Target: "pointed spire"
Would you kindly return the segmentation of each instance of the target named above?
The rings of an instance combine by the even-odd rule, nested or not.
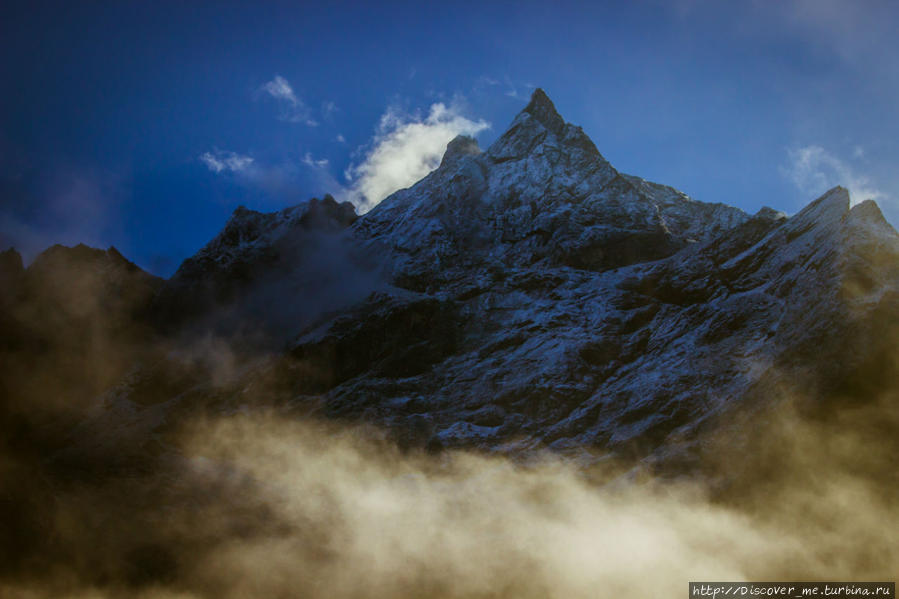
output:
[[[826,217],[835,218],[840,218],[849,211],[851,203],[848,189],[841,186],[836,186],[826,192],[803,209],[797,216],[805,214],[811,215],[818,219]]]
[[[548,129],[559,136],[565,128],[565,121],[558,113],[553,103],[542,88],[536,88],[531,97],[529,104],[524,108],[523,112],[529,113]]]
[[[885,219],[877,203],[872,199],[867,199],[854,206],[850,209],[850,214],[853,218],[866,220],[874,222],[885,222]]]
[[[544,138],[547,132],[574,151],[586,153],[603,162],[608,169],[612,168],[599,152],[593,143],[581,128],[567,123],[557,111],[553,103],[542,88],[536,88],[533,92],[529,103],[515,118],[509,127],[486,151],[490,159],[496,161],[503,161],[522,158],[536,147],[536,142]]]
[[[850,202],[848,190],[840,185],[831,189],[809,204],[789,220],[786,225],[788,231],[803,231],[809,227],[826,226],[838,223],[843,216],[849,212]]]
[[[441,162],[441,167],[453,161],[461,156],[470,155],[476,155],[480,153],[480,149],[477,141],[473,137],[466,135],[457,135],[454,139],[449,142]]]
[[[879,228],[893,235],[897,234],[895,229],[885,218],[877,203],[872,199],[867,199],[852,207],[849,212],[849,220],[851,224],[856,225],[870,226]]]

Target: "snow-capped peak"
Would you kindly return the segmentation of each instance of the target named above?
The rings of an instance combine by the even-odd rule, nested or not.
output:
[[[531,115],[545,127],[557,135],[561,135],[564,129],[566,123],[556,109],[554,104],[541,88],[536,88],[532,95],[528,105],[524,108],[523,112]]]

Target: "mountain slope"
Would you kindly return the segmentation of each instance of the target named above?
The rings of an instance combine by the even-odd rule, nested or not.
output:
[[[695,202],[672,189],[615,172],[577,128],[564,123],[540,90],[506,133],[482,155],[471,140],[452,141],[441,167],[411,188],[396,193],[351,227],[356,242],[384,255],[400,291],[374,296],[359,310],[299,336],[293,356],[314,362],[327,391],[325,402],[327,414],[373,418],[403,431],[426,427],[431,443],[499,448],[551,447],[644,453],[695,432],[706,421],[783,382],[826,393],[847,385],[863,361],[879,362],[895,337],[859,349],[849,360],[844,344],[868,337],[883,315],[895,314],[899,239],[871,202],[850,209],[847,191],[835,188],[792,218],[766,208],[752,218],[733,208]],[[409,366],[401,372],[383,362],[390,357]]]
[[[339,249],[331,247],[333,238],[356,220],[355,208],[348,202],[338,203],[329,194],[321,200],[315,198],[275,213],[265,214],[241,207],[236,209],[222,231],[196,254],[183,262],[171,279],[166,282],[155,302],[157,321],[167,329],[200,318],[213,327],[215,319],[226,320],[229,311],[238,311],[240,317],[249,317],[261,300],[253,297],[254,291],[264,287],[289,287],[278,290],[283,294],[295,291],[308,281],[288,283],[293,274],[306,271],[319,276],[311,285],[321,285],[326,270],[333,269]],[[278,301],[273,296],[267,301]]]
[[[97,395],[119,381],[132,366],[146,344],[153,342],[155,336],[147,321],[152,300],[163,281],[145,272],[122,256],[115,248],[100,250],[81,245],[70,247],[55,245],[44,251],[25,269],[19,254],[12,250],[3,253],[0,274],[4,284],[0,290],[0,436],[6,440],[18,440],[23,444],[58,446],[64,442],[64,432],[83,417]]]
[[[883,324],[899,322],[899,238],[872,201],[851,208],[846,189],[833,189],[791,218],[767,208],[752,216],[725,205],[700,203],[671,188],[617,172],[578,127],[566,123],[539,89],[504,134],[483,153],[470,137],[452,140],[439,168],[410,188],[396,192],[362,217],[327,197],[270,216],[239,209],[218,237],[182,266],[156,298],[156,318],[180,323],[182,338],[196,338],[203,331],[267,330],[277,342],[262,357],[229,359],[226,378],[213,366],[196,371],[152,403],[152,419],[161,426],[197,409],[227,411],[260,401],[292,412],[378,423],[406,444],[433,448],[463,446],[516,453],[544,447],[594,458],[608,453],[638,457],[688,448],[703,437],[701,432],[735,411],[764,403],[788,388],[823,397],[874,395],[893,380],[895,333]],[[151,391],[132,381],[108,395],[109,413],[139,420]]]
[[[371,310],[383,310],[400,322],[422,318],[433,327],[434,335],[410,337],[419,366],[401,376],[375,367],[363,374],[358,367],[327,394],[331,413],[374,416],[403,430],[424,415],[439,443],[499,448],[514,441],[515,446],[645,452],[696,431],[705,420],[738,406],[759,390],[785,381],[829,393],[855,376],[863,362],[878,363],[896,337],[885,336],[882,344],[869,343],[879,322],[898,322],[899,238],[870,203],[849,209],[848,193],[837,187],[791,219],[775,214],[761,214],[707,243],[690,246],[663,260],[598,273],[565,267],[510,268],[485,272],[436,292],[443,308],[434,313],[420,311],[430,295],[374,297],[349,328],[342,322],[300,337],[295,354],[304,358],[325,346],[334,355],[376,366],[356,354],[367,352],[384,336],[372,330]],[[885,382],[896,368],[880,373]]]

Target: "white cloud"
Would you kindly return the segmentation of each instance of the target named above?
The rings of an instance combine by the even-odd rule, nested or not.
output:
[[[266,94],[279,103],[281,110],[279,118],[288,122],[301,123],[314,127],[319,124],[311,117],[311,111],[302,99],[297,95],[288,81],[280,75],[276,75],[272,80],[265,83],[259,88],[259,92]],[[331,104],[336,110],[336,105]]]
[[[427,118],[409,117],[391,108],[383,115],[371,149],[360,164],[350,166],[345,173],[351,183],[354,202],[361,211],[368,210],[393,192],[412,185],[437,167],[449,142],[459,134],[474,135],[490,126],[483,120],[473,121],[459,114],[457,110],[440,103],[431,105]]]
[[[874,186],[868,177],[859,174],[846,162],[816,144],[787,150],[789,162],[782,170],[783,174],[801,191],[807,195],[816,197],[834,186],[840,185],[848,187],[853,204],[869,199],[883,198],[884,194]]]
[[[328,171],[329,160],[325,158],[315,158],[311,152],[307,152],[299,158],[285,159],[273,162],[259,161],[251,157],[216,149],[199,156],[200,161],[211,171],[222,176],[228,176],[228,181],[251,189],[262,191],[271,203],[268,207],[272,208],[299,202],[316,194],[329,193],[335,196],[348,195],[348,191],[340,185]]]
[[[251,156],[215,149],[211,152],[205,152],[198,157],[210,171],[220,175],[230,174],[234,176],[233,180],[243,185],[261,189],[274,197],[289,197],[296,193],[296,175],[297,167],[288,163],[271,165],[260,164]]]
[[[298,194],[320,190],[353,202],[361,212],[367,211],[393,192],[413,184],[438,167],[447,145],[457,135],[474,135],[488,128],[489,124],[482,120],[472,120],[461,115],[458,108],[440,103],[432,104],[426,116],[410,115],[393,108],[383,114],[371,143],[353,153],[361,158],[345,170],[346,184],[342,186],[328,171],[330,164],[328,158],[316,158],[312,152],[306,152],[299,158],[275,164],[258,163],[252,156],[216,149],[202,153],[198,158],[211,171],[218,174],[233,174],[235,182],[264,190],[274,196],[294,198]],[[279,76],[263,86],[260,90],[281,102],[292,105],[301,103],[286,80]],[[345,137],[338,133],[334,139],[340,143],[346,143]],[[334,106],[328,108],[325,102],[323,111],[339,110]]]
[[[517,100],[525,100],[529,97],[530,93],[535,87],[532,83],[520,81],[516,82],[507,74],[500,79],[494,78],[487,75],[482,75],[476,80],[475,88],[477,91],[491,93],[495,91],[499,91],[505,96]]]
[[[503,94],[509,97],[517,99],[521,98],[518,91],[517,87],[512,81],[509,76],[505,76],[504,79],[507,90]]]
[[[279,75],[276,75],[274,79],[264,84],[261,89],[273,97],[277,99],[286,101],[291,104],[297,104],[299,101],[294,92],[291,86],[287,80]]]
[[[224,171],[239,172],[245,171],[253,164],[254,160],[251,156],[241,155],[234,152],[222,151],[216,149],[212,152],[205,152],[198,157],[212,172],[219,173]]]
[[[310,152],[306,152],[302,160],[303,164],[304,164],[312,168],[316,168],[321,169],[327,167],[329,163],[328,159],[314,159]]]

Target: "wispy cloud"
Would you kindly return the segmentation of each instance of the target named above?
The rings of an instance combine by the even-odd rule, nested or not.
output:
[[[438,166],[449,141],[461,134],[474,135],[488,128],[489,124],[482,120],[471,120],[461,115],[456,108],[437,103],[432,105],[426,117],[407,115],[390,108],[381,118],[372,146],[361,163],[349,166],[345,174],[351,186],[353,200],[361,211],[368,210],[396,190],[410,186],[433,170]]]
[[[279,75],[276,75],[274,79],[264,84],[260,89],[277,99],[286,101],[292,104],[297,104],[299,101],[288,81]]]
[[[518,90],[517,86],[513,83],[510,77],[506,76],[504,78],[506,90],[504,94],[509,97],[518,99],[521,97]]]
[[[306,152],[302,160],[303,164],[304,164],[312,168],[322,169],[327,167],[329,163],[328,159],[317,159],[313,158],[310,152]]]
[[[222,176],[229,175],[233,181],[245,186],[262,190],[274,197],[293,197],[299,192],[297,178],[298,165],[287,162],[280,164],[261,164],[251,156],[239,154],[235,152],[215,149],[210,152],[205,152],[199,156],[199,160],[212,172]]]
[[[818,145],[810,145],[802,147],[787,149],[788,163],[782,169],[782,173],[803,193],[812,198],[837,185],[843,185],[849,189],[852,201],[856,203],[869,199],[878,199],[884,197],[884,193],[875,187],[869,178],[857,172],[851,165]],[[853,153],[856,158],[863,156],[863,152],[857,152],[862,148],[856,147]]]
[[[483,92],[489,90],[497,91],[501,90],[503,95],[509,98],[520,100],[526,99],[535,86],[530,83],[515,83],[509,75],[505,75],[500,79],[494,78],[487,75],[482,75],[476,81],[475,86],[475,90]]]
[[[282,206],[286,203],[296,203],[319,193],[330,193],[336,196],[349,194],[348,190],[338,182],[328,169],[330,163],[327,158],[316,158],[310,151],[297,158],[291,158],[272,161],[258,160],[253,157],[232,152],[216,149],[199,155],[199,160],[211,171],[231,182],[251,190],[261,191],[276,206]]]
[[[199,156],[199,160],[205,164],[210,171],[217,173],[222,173],[223,171],[240,172],[247,170],[255,161],[252,157],[231,152],[215,149],[211,152],[205,152]]]
[[[322,103],[321,108],[321,114],[324,119],[329,119],[333,117],[335,113],[339,111],[339,109],[335,102],[329,100]]]
[[[462,115],[457,103],[462,101],[457,98],[451,106],[439,102],[431,105],[426,116],[407,113],[392,106],[382,116],[373,139],[354,154],[362,158],[345,169],[345,184],[341,185],[329,171],[330,161],[326,158],[320,158],[307,151],[300,157],[274,164],[257,162],[252,156],[216,149],[202,153],[198,158],[211,172],[222,175],[232,175],[234,182],[264,190],[274,195],[294,197],[298,193],[314,193],[324,191],[351,201],[362,211],[368,210],[392,193],[415,183],[438,166],[448,143],[459,134],[474,135],[490,127],[484,120],[472,120]],[[269,96],[292,107],[303,105],[288,82],[279,75],[259,89]],[[331,114],[339,109],[333,103],[324,102],[321,112]],[[335,141],[346,144],[343,134],[336,134]]]
[[[318,125],[317,121],[312,118],[312,112],[303,100],[297,95],[287,79],[277,74],[272,80],[265,83],[259,88],[259,92],[273,98],[280,106],[279,118],[287,122],[302,123],[313,127]]]

